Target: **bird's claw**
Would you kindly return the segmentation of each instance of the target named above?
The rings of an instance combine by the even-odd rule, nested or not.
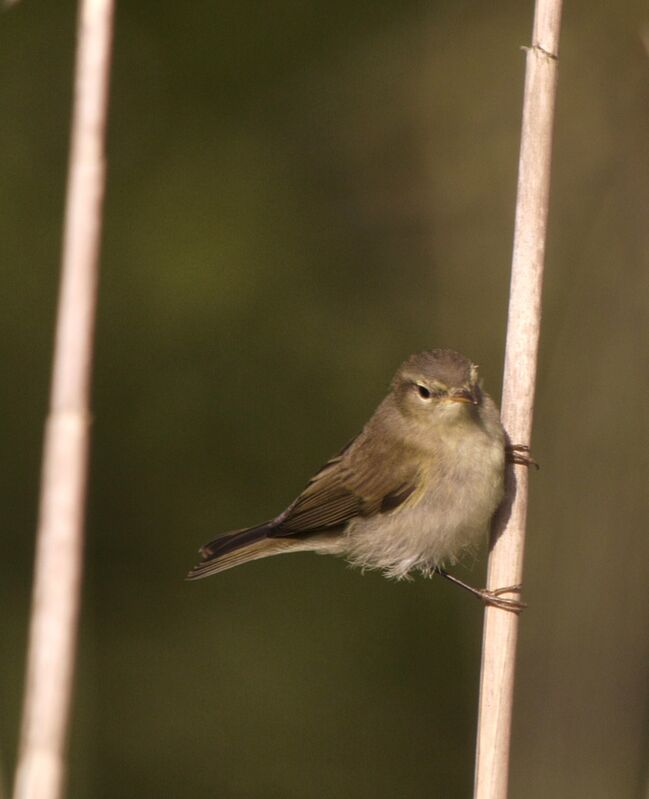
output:
[[[434,568],[434,572],[451,582],[459,586],[482,600],[485,604],[500,608],[512,612],[519,613],[527,607],[526,603],[516,599],[502,596],[502,594],[509,593],[520,593],[522,589],[522,584],[512,585],[495,589],[479,589],[469,585],[458,578],[450,574],[444,569],[438,566]]]
[[[511,463],[520,465],[524,465],[528,467],[533,466],[539,471],[540,467],[538,463],[530,454],[530,447],[526,445],[513,445],[511,444],[506,446],[507,460]]]
[[[485,604],[500,608],[512,612],[519,613],[527,607],[527,604],[517,599],[502,596],[502,594],[509,593],[520,593],[523,587],[520,584],[494,589],[481,589],[479,592]]]

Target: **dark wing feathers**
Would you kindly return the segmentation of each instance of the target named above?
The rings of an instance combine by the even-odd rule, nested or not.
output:
[[[417,489],[418,479],[415,471],[403,475],[403,470],[391,469],[384,464],[384,468],[376,469],[376,460],[365,457],[354,457],[358,450],[348,445],[344,450],[328,462],[312,479],[302,493],[287,510],[274,521],[269,536],[276,537],[299,535],[341,529],[353,518],[359,516],[368,516],[393,510],[409,498]]]
[[[203,559],[219,557],[243,546],[265,538],[268,534],[270,528],[268,523],[252,528],[245,528],[227,533],[221,535],[212,541],[202,546],[199,551]]]
[[[344,525],[347,521],[361,513],[361,500],[352,492],[342,486],[336,487],[323,487],[325,490],[312,489],[312,483],[307,490],[299,497],[282,517],[278,524],[274,528],[271,535],[280,536],[330,530]]]
[[[379,450],[370,458],[363,449],[364,437],[362,433],[332,459],[314,476],[300,496],[277,518],[259,526],[235,531],[223,535],[201,548],[202,562],[188,574],[188,579],[198,579],[249,561],[286,551],[299,542],[290,540],[320,533],[341,533],[348,522],[357,517],[390,512],[415,495],[420,484],[418,471],[394,463],[388,441],[384,439],[378,443]]]
[[[404,502],[412,495],[416,488],[415,482],[407,482],[398,487],[396,491],[386,494],[382,499],[379,513],[385,513],[395,509]]]

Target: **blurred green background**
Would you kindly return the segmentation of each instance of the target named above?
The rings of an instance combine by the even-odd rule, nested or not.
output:
[[[351,571],[341,561],[304,554],[258,562],[194,585],[182,581],[199,545],[217,533],[265,519],[283,509],[318,466],[359,430],[384,393],[395,367],[411,352],[435,346],[455,347],[479,362],[489,390],[500,396],[524,63],[520,47],[531,38],[532,2],[376,2],[120,3],[117,12],[109,142],[109,169],[95,373],[93,456],[80,658],[70,746],[69,796],[80,799],[219,796],[233,799],[470,796],[482,617],[478,603],[440,580],[393,583]],[[580,1],[567,3],[563,27],[542,341],[533,451],[543,470],[533,474],[524,594],[531,607],[522,618],[512,766],[512,797],[647,797],[649,745],[649,575],[647,418],[649,407],[649,9],[638,0],[609,4]],[[13,764],[21,700],[43,422],[46,411],[68,143],[75,6],[24,1],[0,17],[0,237],[2,247],[0,426],[5,462],[0,478],[3,531],[0,541],[0,750],[7,780]],[[483,585],[484,555],[457,573]]]

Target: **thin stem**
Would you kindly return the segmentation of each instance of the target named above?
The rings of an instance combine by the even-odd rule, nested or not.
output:
[[[80,597],[83,530],[89,438],[89,397],[104,181],[104,147],[113,8],[111,0],[82,0],[79,16],[72,135],[68,181],[60,289],[49,414],[45,434],[36,557],[25,694],[18,762],[13,799],[58,799],[62,792],[65,748],[75,656]]]
[[[532,46],[527,49],[526,73],[515,227],[503,389],[502,418],[511,443],[530,446],[531,437],[537,358],[541,313],[541,300],[550,178],[552,132],[556,90],[558,46],[562,0],[536,0]],[[485,612],[474,799],[503,799],[507,796],[515,661],[518,624],[518,615],[487,606]],[[528,494],[528,467],[512,463],[508,468],[506,497],[493,526],[487,581],[488,588],[521,583]]]

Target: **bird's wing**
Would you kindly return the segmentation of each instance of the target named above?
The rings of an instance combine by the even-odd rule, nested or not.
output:
[[[409,498],[416,496],[419,480],[418,475],[414,469],[390,468],[390,458],[363,458],[362,442],[357,439],[349,444],[314,476],[305,489],[289,508],[272,523],[270,537],[277,537],[336,531],[344,529],[345,525],[356,517],[365,517],[394,510]]]

